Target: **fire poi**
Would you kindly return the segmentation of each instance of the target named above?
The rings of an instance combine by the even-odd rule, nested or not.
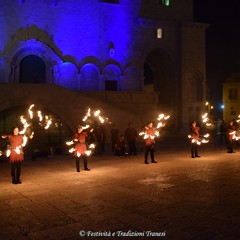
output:
[[[141,136],[143,136],[143,139],[146,139],[150,137],[152,139],[156,138],[154,137],[158,137],[160,136],[159,129],[164,127],[165,126],[167,121],[170,117],[170,115],[166,115],[162,113],[160,114],[159,114],[157,119],[158,121],[157,126],[154,131],[143,131],[138,134]]]
[[[81,125],[82,130],[91,129],[88,131],[93,132],[94,130],[96,122],[97,124],[101,124],[108,123],[108,118],[104,117],[101,114],[100,116],[101,111],[99,110],[92,111],[91,108],[89,108],[86,114],[83,118],[82,121],[84,124]],[[88,145],[87,148],[84,153],[88,156],[90,156],[91,155],[94,148],[95,148],[95,144],[92,143]],[[67,145],[70,146],[78,144],[79,140],[78,139],[74,139],[71,141],[66,142]],[[70,153],[74,153],[76,149],[74,148],[76,147],[72,147],[69,151]],[[82,153],[78,152],[77,152],[77,156],[80,157]]]
[[[200,138],[201,137],[195,138],[192,137],[194,136],[188,135],[189,140],[190,138],[191,140],[192,143],[196,143],[197,145],[201,145],[203,143],[207,143],[209,142],[210,134],[211,133],[206,133]],[[205,126],[205,129],[207,129],[211,128],[212,125],[208,116],[208,113],[204,113],[202,116],[202,122]]]
[[[237,131],[236,130],[234,131],[229,131],[229,134],[232,135],[232,139],[236,141],[238,141],[240,138],[238,135],[237,137]],[[240,115],[238,115],[238,119],[236,121],[238,124],[240,121]]]
[[[20,149],[23,147],[25,147],[28,141],[28,139],[32,139],[34,135],[34,132],[32,128],[32,122],[35,116],[38,120],[38,124],[44,128],[45,130],[49,128],[52,123],[52,119],[50,116],[42,114],[43,113],[39,110],[34,110],[35,105],[33,104],[32,103],[28,109],[28,115],[26,116],[22,115],[21,117],[20,115],[20,121],[22,125],[22,130],[20,130],[18,134],[23,135],[23,142],[21,145],[21,146],[16,147],[14,151],[17,153],[19,152],[20,154]],[[8,158],[12,150],[8,149],[6,151],[6,155]],[[2,151],[0,151],[0,155],[2,155]]]

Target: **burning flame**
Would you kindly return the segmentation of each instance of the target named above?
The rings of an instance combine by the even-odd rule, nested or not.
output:
[[[100,115],[101,111],[99,110],[97,110],[93,112],[93,115],[95,119],[99,120],[102,125],[104,122],[108,122],[108,118],[105,118]],[[89,108],[86,114],[82,120],[84,122],[89,118],[91,117],[91,108]],[[88,126],[87,124],[86,126]]]
[[[23,145],[23,147],[26,146],[28,139],[24,134],[23,139],[22,147]]]
[[[75,148],[72,148],[68,151],[71,153],[73,153],[75,150]]]
[[[212,124],[209,122],[210,120],[208,116],[208,115],[207,111],[206,113],[202,115],[202,122],[205,123],[206,127],[210,127]],[[202,138],[201,143],[208,143],[209,141],[210,134],[208,133],[203,135],[203,140]]]
[[[52,119],[47,116],[45,116],[46,122],[45,130],[46,129],[48,129],[52,123]]]
[[[85,153],[88,157],[89,156],[91,155],[91,150],[86,150]]]
[[[150,139],[154,139],[155,137],[159,137],[160,135],[160,133],[158,129],[159,129],[166,126],[166,122],[170,117],[170,115],[166,115],[162,113],[160,115],[159,113],[157,120],[159,121],[156,128],[156,131],[154,131],[154,135],[152,135],[148,133],[145,131],[139,133],[140,136],[144,136],[143,137],[144,140],[149,138],[150,136]]]
[[[31,110],[34,106],[34,104],[32,104],[29,108],[28,110],[30,118],[31,120],[33,117],[33,111]]]
[[[9,148],[6,152],[6,156],[9,157],[11,152],[11,150]]]
[[[74,142],[73,141],[70,141],[66,142],[66,146],[67,144],[69,146],[74,144]]]
[[[19,154],[21,153],[20,148],[21,147],[16,147],[15,151],[18,155]]]
[[[208,143],[209,141],[210,134],[209,133],[205,133],[207,134],[204,134],[202,139],[198,138],[200,139],[195,139],[191,137],[193,136],[189,135],[188,134],[188,138],[193,140],[190,141],[199,145],[201,145],[203,143]],[[204,113],[202,116],[202,122],[205,123],[206,126],[209,127],[211,126],[211,123],[209,123],[210,119],[208,117],[208,113]]]

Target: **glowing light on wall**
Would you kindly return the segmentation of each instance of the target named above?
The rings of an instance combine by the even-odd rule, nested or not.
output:
[[[165,6],[169,6],[170,4],[170,0],[160,0],[160,4]]]
[[[163,29],[159,28],[157,30],[157,38],[161,39],[162,37],[162,30]]]

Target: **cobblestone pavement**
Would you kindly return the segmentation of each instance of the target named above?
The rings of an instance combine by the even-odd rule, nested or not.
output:
[[[117,157],[107,154],[97,157],[92,156],[89,162],[90,172],[84,171],[76,172],[74,162],[71,156],[57,156],[46,158],[40,158],[35,161],[25,161],[22,168],[22,184],[15,185],[11,184],[9,163],[4,161],[0,162],[0,239],[7,240],[63,240],[98,239],[144,239],[215,240],[225,240],[240,239],[240,150],[233,154],[227,154],[225,148],[210,145],[200,146],[200,152],[201,158],[190,159],[189,146],[174,143],[170,145],[162,144],[155,153],[158,163],[146,165],[143,162],[143,152],[139,153],[137,156]]]

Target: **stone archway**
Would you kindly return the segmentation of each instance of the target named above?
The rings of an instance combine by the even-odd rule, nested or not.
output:
[[[8,134],[12,134],[13,127],[17,126],[21,130],[23,129],[23,125],[21,122],[20,117],[23,116],[27,121],[30,125],[29,128],[34,134],[32,139],[27,141],[28,143],[24,151],[26,156],[31,158],[36,151],[40,152],[44,152],[48,154],[59,154],[67,152],[67,148],[65,142],[72,137],[72,132],[63,119],[48,109],[41,106],[34,106],[33,110],[34,116],[31,120],[28,113],[29,106],[25,105],[19,105],[17,106],[13,106],[1,111],[0,114],[0,134],[3,135]],[[43,116],[47,116],[51,118],[52,122],[51,126],[47,129],[44,128],[44,121],[40,122],[37,115],[37,110],[41,110]]]
[[[163,111],[169,112],[172,115],[174,123],[174,127],[178,128],[181,121],[181,85],[180,81],[177,81],[177,73],[176,64],[174,64],[174,61],[170,55],[161,49],[157,49],[148,54],[149,55],[145,58],[144,67],[144,87],[145,91],[159,92],[159,108]]]
[[[35,55],[29,55],[22,59],[22,60],[20,63],[20,69],[19,82],[22,83],[45,83],[46,81],[46,66],[43,60],[39,57]]]

